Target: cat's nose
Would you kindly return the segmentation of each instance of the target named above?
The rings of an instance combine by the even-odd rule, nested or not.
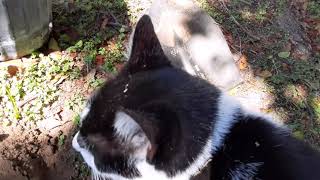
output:
[[[72,141],[72,145],[75,150],[79,152],[81,151],[81,148],[78,142],[78,140],[79,132],[77,132]]]

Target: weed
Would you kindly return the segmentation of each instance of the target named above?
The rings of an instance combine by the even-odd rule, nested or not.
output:
[[[81,121],[80,114],[77,114],[73,119],[73,123],[74,125],[79,126],[80,124],[80,119]]]
[[[126,24],[127,14],[123,12],[127,11],[126,3],[121,0],[112,1],[108,0],[98,0],[94,1],[88,0],[77,0],[72,3],[74,7],[72,12],[70,12],[65,8],[61,6],[55,7],[53,14],[56,18],[53,19],[56,26],[68,27],[72,33],[67,33],[61,32],[59,39],[59,43],[62,48],[66,48],[70,52],[80,52],[79,55],[86,65],[87,71],[90,71],[90,68],[94,68],[95,66],[97,55],[104,55],[108,61],[102,68],[106,71],[111,72],[115,72],[114,63],[118,61],[122,58],[122,55],[115,51],[107,52],[100,46],[114,37],[118,37],[121,44],[122,44],[127,32],[127,27],[121,24]],[[71,38],[74,35],[77,39]]]
[[[116,71],[115,64],[121,62],[124,56],[124,52],[123,54],[124,48],[122,44],[122,39],[123,38],[119,37],[115,39],[114,42],[111,42],[107,45],[106,50],[102,50],[98,51],[105,57],[105,62],[102,67],[104,71],[109,72],[115,73]]]
[[[227,34],[231,34],[236,38],[229,42],[233,50],[239,50],[236,45],[240,44],[240,52],[242,47],[242,52],[247,51],[249,62],[254,72],[266,72],[265,81],[269,86],[275,97],[275,101],[274,106],[276,111],[281,111],[281,113],[286,113],[289,127],[293,129],[294,135],[299,138],[305,139],[311,143],[319,146],[320,128],[319,109],[320,71],[319,56],[316,51],[306,60],[299,60],[296,56],[294,46],[289,46],[293,35],[287,34],[285,29],[279,27],[280,22],[276,21],[277,16],[283,16],[285,11],[289,10],[287,4],[290,3],[286,0],[281,0],[273,2],[236,0],[227,2],[223,5],[212,1],[199,0],[200,6],[207,10],[220,12],[223,20],[223,29]],[[309,1],[306,17],[319,17],[319,7],[315,0]],[[212,6],[212,4],[217,5],[211,10],[206,5]],[[252,35],[261,39],[256,41]],[[301,88],[304,93],[300,92]],[[313,38],[312,41],[317,42]]]
[[[15,99],[12,95],[11,92],[11,88],[10,90],[9,86],[6,85],[5,87],[6,91],[6,94],[9,99],[10,103],[11,102],[13,109],[13,111],[15,119],[17,119],[17,120],[21,118],[21,114],[20,113]]]
[[[266,20],[267,16],[266,17],[267,13],[267,9],[269,6],[269,4],[267,3],[265,3],[261,5],[258,7],[256,14],[255,12],[255,16],[256,20],[260,21],[258,22],[264,22],[262,21]]]
[[[320,126],[320,97],[313,97],[311,101],[311,105],[315,114],[317,119],[317,122]]]
[[[58,140],[58,146],[61,146],[65,144],[65,142],[66,136],[64,134],[60,134],[62,135],[59,135]]]
[[[0,84],[5,85],[1,87],[0,98],[0,114],[2,114],[2,120],[9,122],[15,119],[22,119],[28,121],[34,121],[41,120],[44,116],[43,110],[52,103],[57,100],[60,92],[59,91],[58,86],[64,79],[69,78],[69,74],[76,74],[76,68],[73,68],[73,61],[72,61],[66,57],[52,58],[39,54],[37,58],[39,58],[39,62],[33,64],[25,68],[24,72],[18,72],[14,77],[10,77],[7,69],[0,69]]]
[[[81,72],[79,68],[78,67],[74,67],[73,70],[74,71],[69,72],[69,76],[71,80],[77,79],[81,76]]]
[[[104,81],[103,79],[92,79],[89,83],[89,85],[95,89],[103,85]]]
[[[315,18],[320,18],[320,6],[319,2],[312,0],[314,1],[310,1],[308,4],[307,9],[310,15]]]
[[[79,93],[78,93],[74,95],[73,98],[65,102],[65,106],[69,109],[75,112],[80,112],[81,109],[83,109],[85,101],[84,97]]]
[[[80,166],[80,176],[85,177],[89,176],[90,174],[90,169],[84,164],[86,163],[82,163]]]

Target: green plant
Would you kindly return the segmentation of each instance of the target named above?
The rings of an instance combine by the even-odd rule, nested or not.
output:
[[[261,5],[258,7],[256,14],[255,12],[256,19],[260,22],[264,21],[267,17],[266,14],[267,16],[267,11],[269,4],[270,3],[265,3]]]
[[[79,126],[80,124],[80,119],[81,121],[80,114],[77,114],[73,119],[73,121],[74,125]]]
[[[69,109],[74,111],[75,112],[80,112],[81,109],[83,109],[85,101],[84,97],[79,93],[75,93],[77,94],[74,94],[73,98],[72,98],[69,100],[65,102],[65,106]]]
[[[94,88],[97,88],[103,85],[104,81],[103,79],[92,79],[89,83],[90,86]]]
[[[83,41],[81,40],[79,40],[76,44],[67,48],[67,51],[70,52],[74,52],[81,51],[83,47]]]
[[[74,68],[74,62],[66,56],[58,56],[55,58],[50,57],[39,54],[38,61],[27,67],[22,71],[17,72],[16,76],[10,77],[6,68],[2,68],[0,71],[0,84],[5,85],[0,87],[0,107],[1,121],[9,122],[15,119],[20,119],[26,121],[35,121],[43,119],[45,116],[43,110],[49,106],[58,99],[60,93],[58,85],[64,80],[71,77],[69,75],[74,72],[77,68]]]
[[[60,146],[64,145],[66,137],[64,134],[60,134],[62,135],[59,135],[58,140],[58,145]]]
[[[17,119],[17,120],[21,118],[21,114],[20,113],[15,99],[12,95],[11,92],[11,88],[10,90],[9,86],[6,85],[5,87],[6,89],[6,95],[8,96],[9,100],[12,104],[14,115],[15,119]]]
[[[319,2],[313,0],[309,2],[307,7],[308,11],[311,15],[312,16],[316,18],[320,18],[320,6]]]
[[[101,67],[107,72],[116,72],[115,64],[121,62],[124,56],[124,52],[123,54],[124,48],[122,44],[122,40],[121,37],[117,37],[115,40],[115,42],[108,44],[106,52],[104,54],[105,58],[105,62],[103,66]]]

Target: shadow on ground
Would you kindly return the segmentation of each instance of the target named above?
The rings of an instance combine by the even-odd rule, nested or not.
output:
[[[262,79],[268,87],[267,91],[274,95],[274,101],[268,107],[259,110],[269,113],[273,111],[280,114],[281,118],[293,131],[294,135],[301,139],[305,140],[318,148],[320,147],[320,84],[319,80],[320,74],[320,56],[319,52],[320,34],[319,28],[320,22],[320,6],[316,5],[316,1],[309,1],[293,2],[284,0],[278,1],[264,1],[257,0],[253,1],[209,1],[209,3],[202,2],[202,5],[210,15],[220,23],[224,31],[224,33],[233,52],[239,55],[238,65],[244,74],[249,72],[253,73],[254,79]]]

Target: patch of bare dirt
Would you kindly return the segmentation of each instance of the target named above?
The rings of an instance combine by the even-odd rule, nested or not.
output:
[[[76,126],[73,122],[75,114],[72,110],[65,107],[65,102],[73,98],[75,92],[79,93],[82,97],[87,97],[93,89],[89,87],[87,76],[85,76],[73,81],[69,80],[64,82],[60,85],[61,95],[58,100],[49,107],[46,111],[46,115],[48,118],[38,122],[32,122],[18,121],[9,126],[1,125],[0,134],[0,180],[53,180],[62,179],[71,180],[76,179],[83,180],[88,178],[89,173],[79,155],[75,152],[71,146],[72,139]]]

